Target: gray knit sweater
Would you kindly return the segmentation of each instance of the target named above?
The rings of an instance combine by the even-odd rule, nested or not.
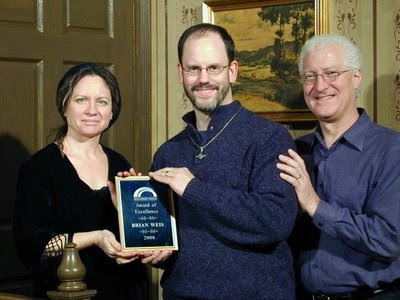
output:
[[[280,125],[266,120],[243,108],[217,138],[204,149],[205,158],[199,159],[194,156],[200,151],[189,138],[189,134],[197,145],[204,145],[215,136],[241,107],[240,102],[236,101],[228,105],[218,107],[214,112],[207,130],[201,134],[196,130],[194,112],[187,113],[183,118],[187,125],[184,130],[161,146],[154,156],[152,171],[165,167],[186,167],[196,176],[188,185],[182,197],[175,196],[179,250],[167,260],[162,281],[165,299],[172,299],[176,297],[206,299],[294,299],[294,276],[291,253],[286,241],[293,228],[297,212],[297,205],[293,189],[279,177],[276,165],[278,155],[295,146],[287,130]]]

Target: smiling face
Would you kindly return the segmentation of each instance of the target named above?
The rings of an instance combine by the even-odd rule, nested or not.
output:
[[[96,75],[86,75],[76,85],[73,90],[64,114],[67,121],[68,127],[67,135],[72,135],[79,138],[91,138],[100,135],[108,126],[112,117],[112,99],[109,87],[101,77]]]
[[[225,46],[222,40],[218,34],[211,32],[201,36],[192,35],[185,43],[182,58],[182,65],[178,63],[178,74],[187,96],[197,110],[206,114],[212,113],[217,106],[229,104],[232,100],[231,84],[236,81],[238,65],[236,61],[229,62]],[[215,66],[227,66],[220,74],[214,75],[208,74],[205,68]],[[191,69],[196,68],[203,68],[198,75],[187,74],[183,69]]]
[[[334,81],[330,82],[325,82],[322,76],[317,76],[316,81],[312,84],[303,84],[304,97],[307,105],[317,118],[319,120],[325,122],[340,122],[346,120],[353,119],[357,113],[355,89],[361,84],[361,72],[358,70],[353,70],[342,74]],[[309,52],[304,56],[303,65],[303,73],[316,73],[318,74],[335,71],[343,71],[348,69],[344,62],[344,56],[342,48],[336,45],[327,45],[322,48],[314,49]]]

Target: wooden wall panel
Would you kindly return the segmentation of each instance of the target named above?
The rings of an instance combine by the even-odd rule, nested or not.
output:
[[[363,58],[363,71],[362,92],[357,101],[360,107],[365,107],[371,118],[377,123],[400,131],[400,55],[398,57],[400,44],[400,0],[330,0],[329,6],[330,32],[342,34],[348,37],[360,48]]]
[[[0,91],[0,110],[2,113],[0,120],[0,139],[1,151],[0,149],[1,173],[0,188],[2,192],[0,215],[0,221],[11,220],[13,215],[13,206],[15,195],[15,185],[18,167],[21,158],[26,158],[27,154],[33,152],[37,147],[39,138],[37,129],[38,117],[38,91],[40,84],[38,84],[38,72],[37,64],[33,61],[22,61],[0,60],[0,81],[4,87]],[[19,84],[20,80],[24,81],[24,85]],[[0,260],[1,266],[1,259],[5,259],[4,255]],[[12,98],[12,102],[7,100]]]
[[[74,0],[76,1],[67,0],[65,10],[65,31],[75,31],[92,33],[105,34],[112,33],[112,22],[114,15],[112,1],[102,0]]]
[[[0,27],[21,28],[32,28],[36,27],[37,15],[42,11],[41,8],[37,11],[37,3],[39,2],[33,1],[11,1],[13,0],[5,1],[4,0],[0,2]]]
[[[73,65],[83,62],[95,62],[107,67],[114,73],[119,82],[123,101],[120,117],[111,130],[105,133],[102,141],[127,157],[130,162],[135,160],[147,165],[140,170],[148,170],[151,151],[134,152],[134,148],[141,149],[141,141],[146,141],[142,136],[150,137],[150,132],[141,133],[147,128],[144,124],[136,124],[134,130],[135,114],[142,116],[144,120],[151,120],[149,115],[143,116],[150,106],[150,101],[144,97],[134,98],[135,84],[134,78],[135,58],[133,44],[135,37],[134,32],[135,12],[134,5],[141,4],[142,0],[126,0],[122,1],[106,0],[0,0],[0,173],[0,187],[3,191],[0,201],[0,236],[2,248],[0,252],[0,291],[15,291],[27,282],[28,272],[22,268],[16,256],[11,234],[16,181],[17,175],[21,162],[51,141],[48,137],[61,122],[55,103],[56,88],[59,80],[66,70]],[[135,101],[144,104],[134,111]],[[136,73],[141,74],[139,67]],[[134,157],[134,153],[138,153],[138,157]]]
[[[39,105],[42,101],[41,95],[42,77],[42,70],[40,61],[25,59],[6,59],[2,58],[0,61],[0,81],[2,85],[0,92],[0,110],[1,114],[0,123],[0,187],[2,194],[0,205],[0,238],[2,245],[0,252],[0,279],[6,279],[11,277],[26,276],[27,272],[21,264],[16,256],[14,245],[11,232],[11,227],[14,210],[15,186],[20,162],[24,160],[38,147],[41,136],[39,129],[41,114]]]
[[[178,57],[177,50],[177,44],[180,36],[188,27],[202,22],[202,1],[198,0],[182,0],[178,1],[153,1],[153,6],[152,10],[159,15],[153,17],[153,23],[152,40],[155,41],[152,57],[158,62],[155,65],[152,79],[154,80],[155,86],[153,90],[153,105],[159,109],[153,109],[153,113],[158,117],[152,121],[153,131],[156,133],[152,142],[153,152],[167,139],[172,137],[183,129],[185,125],[181,118],[184,114],[192,109],[192,105],[190,101],[186,96],[178,77],[177,70]]]
[[[377,51],[376,60],[377,70],[376,74],[377,80],[377,123],[387,126],[400,131],[400,1],[381,0],[376,2],[377,18]]]
[[[329,28],[329,32],[343,35],[350,39],[360,50],[363,56],[363,71],[362,88],[361,93],[357,100],[358,106],[366,108],[367,111],[372,119],[373,119],[376,113],[374,109],[373,84],[373,17],[372,19],[373,13],[372,0],[363,1],[363,6],[360,0],[330,0],[329,7],[329,20],[330,24]]]
[[[38,73],[42,70],[38,70],[38,62],[33,60],[10,60],[0,59],[0,82],[2,82],[2,87],[0,90],[0,110],[2,114],[0,121],[1,134],[6,134],[21,137],[20,141],[31,152],[37,148],[38,144],[38,135],[37,131],[38,127],[39,112],[38,103],[43,99],[38,99],[38,91],[41,85],[38,81],[39,78]],[[19,84],[24,81],[24,85]],[[12,102],[7,100],[12,98]]]
[[[11,227],[14,210],[15,186],[20,162],[26,159],[38,146],[40,138],[38,127],[41,116],[40,109],[38,104],[42,102],[40,90],[42,85],[40,75],[42,72],[40,61],[21,59],[9,59],[0,58],[0,80],[2,87],[0,90],[0,110],[1,114],[0,123],[0,188],[2,192],[0,204],[0,238],[2,245],[0,252],[0,279],[25,275],[26,271],[19,262],[16,256],[11,231]]]

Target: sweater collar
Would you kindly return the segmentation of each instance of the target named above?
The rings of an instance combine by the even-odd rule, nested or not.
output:
[[[242,106],[240,102],[236,100],[229,104],[225,105],[220,105],[213,111],[210,122],[208,125],[207,130],[201,135],[196,127],[196,117],[194,111],[187,112],[182,118],[187,125],[187,129],[193,138],[195,139],[196,143],[201,143],[203,135],[205,140],[209,140],[211,138],[221,130],[229,120]]]
[[[239,101],[236,100],[226,105],[220,105],[213,111],[210,122],[208,125],[207,130],[208,132],[212,127],[212,130],[218,130],[222,128],[226,123],[237,111],[242,105]],[[187,112],[182,118],[183,120],[188,126],[192,126],[195,131],[196,129],[196,117],[194,111]]]

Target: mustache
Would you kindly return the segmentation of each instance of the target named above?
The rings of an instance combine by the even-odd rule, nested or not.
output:
[[[194,85],[191,89],[191,91],[193,91],[197,89],[218,89],[218,86],[211,84],[196,84],[198,85]]]

